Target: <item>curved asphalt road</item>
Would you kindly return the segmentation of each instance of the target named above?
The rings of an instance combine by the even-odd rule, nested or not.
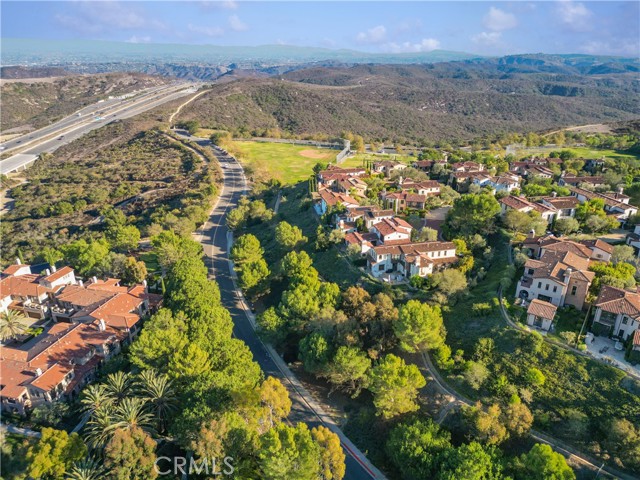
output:
[[[223,305],[229,310],[234,322],[234,335],[246,343],[265,375],[280,378],[288,389],[292,403],[292,410],[288,420],[292,422],[304,422],[310,427],[324,425],[340,435],[342,445],[345,451],[347,468],[345,479],[358,480],[385,479],[384,475],[368,461],[364,455],[350,442],[327,415],[320,408],[291,373],[282,360],[272,348],[263,344],[256,334],[252,325],[253,317],[237,290],[232,275],[227,253],[229,235],[225,220],[226,213],[235,207],[242,194],[246,192],[246,180],[241,166],[232,158],[212,149],[221,164],[225,163],[229,166],[223,169],[224,179],[223,189],[209,219],[198,233],[206,255],[210,276],[215,279],[219,286]],[[209,140],[190,137],[203,147],[210,146]]]

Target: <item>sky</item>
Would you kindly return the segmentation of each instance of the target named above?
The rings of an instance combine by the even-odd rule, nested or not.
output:
[[[523,53],[581,53],[640,57],[640,1],[577,1],[573,0],[489,2],[483,1],[411,2],[393,1],[316,2],[312,1],[193,1],[4,1],[0,3],[2,38],[106,40],[142,43],[175,43],[249,46],[277,44],[350,49],[369,52],[416,52],[440,49],[488,55]]]

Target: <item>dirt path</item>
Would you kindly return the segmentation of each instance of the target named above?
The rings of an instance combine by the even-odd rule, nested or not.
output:
[[[209,92],[209,90],[204,90],[202,91],[197,93],[186,101],[177,107],[177,108],[170,116],[168,122],[170,127],[171,127],[174,117],[180,112],[182,108],[197,98],[205,93]]]

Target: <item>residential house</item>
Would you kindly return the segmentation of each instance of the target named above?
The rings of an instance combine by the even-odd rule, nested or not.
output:
[[[400,242],[398,241],[406,242],[410,241],[413,228],[409,223],[399,218],[394,218],[390,219],[385,219],[372,225],[370,232],[376,234],[380,242],[384,244],[388,244],[392,242]]]
[[[356,231],[346,234],[345,239],[345,244],[347,247],[351,245],[356,245],[359,247],[361,255],[366,255],[370,249],[374,247],[379,241],[379,239],[376,233],[360,233]]]
[[[470,172],[481,172],[485,170],[485,166],[482,164],[470,161],[463,162],[458,162],[451,165],[452,172],[461,172],[459,173],[465,172],[469,173]]]
[[[318,213],[322,215],[322,214],[326,213],[329,208],[338,205],[342,205],[348,208],[359,206],[359,201],[348,195],[343,193],[337,193],[327,189],[323,189],[318,191],[319,201],[317,204]]]
[[[557,310],[557,306],[545,301],[537,299],[532,299],[527,310],[527,325],[546,331],[549,331],[551,327]]]
[[[558,238],[551,234],[538,237],[531,236],[523,241],[523,249],[528,250],[531,254],[532,258],[538,259],[547,251],[563,252],[570,251],[576,254],[592,260],[606,262],[610,261],[613,251],[613,247],[609,244],[599,239],[591,240],[574,241],[562,238]]]
[[[420,161],[416,161],[412,163],[412,167],[418,170],[426,172],[430,172],[435,165],[440,165],[444,167],[449,164],[444,160],[422,160]]]
[[[592,327],[592,331],[598,335],[611,336],[624,340],[628,339],[630,335],[635,338],[640,327],[640,294],[636,291],[630,291],[613,287],[604,284],[594,305],[596,309]]]
[[[525,263],[523,277],[519,280],[516,290],[516,296],[527,301],[535,299],[542,300],[557,306],[572,305],[579,309],[583,308],[589,288],[594,277],[595,273],[588,270],[590,257],[570,251],[556,251],[550,250],[543,252],[539,259],[530,259]]]
[[[486,174],[478,174],[472,178],[472,183],[482,187],[487,187],[491,189],[495,192],[510,192],[520,187],[520,182],[518,177],[514,175],[504,175],[494,176]]]
[[[381,192],[380,196],[386,208],[392,208],[395,212],[402,211],[406,209],[413,209],[422,210],[426,207],[427,195],[421,195],[416,193],[398,192]]]
[[[542,166],[535,165],[533,166],[529,166],[526,171],[526,177],[529,178],[538,177],[547,179],[551,179],[555,176],[553,172],[547,168]]]
[[[455,246],[452,242],[435,242],[410,243],[394,245],[385,245],[375,246],[368,251],[367,264],[368,271],[376,278],[386,278],[390,280],[404,280],[416,275],[424,277],[431,274],[437,269],[453,264],[457,261]]]
[[[564,196],[560,197],[556,196],[554,191],[554,195],[547,197],[543,197],[538,202],[556,211],[553,215],[552,221],[564,218],[571,218],[575,217],[576,210],[579,204],[579,202],[576,197],[570,196]]]
[[[556,211],[553,207],[550,207],[542,203],[528,201],[524,196],[515,197],[517,196],[507,196],[499,200],[501,207],[501,215],[505,215],[508,210],[515,210],[526,213],[531,211],[535,211],[539,213],[543,219],[545,219],[550,225],[553,221]]]
[[[378,161],[373,163],[371,169],[372,173],[382,174],[386,177],[390,177],[392,173],[401,171],[409,167],[406,164],[399,162],[391,160],[386,160],[382,161]]]
[[[22,311],[30,315],[42,333],[29,333],[5,341],[0,358],[2,377],[0,388],[0,401],[3,410],[24,414],[27,410],[40,404],[75,397],[83,385],[91,381],[98,367],[112,356],[120,351],[121,346],[131,342],[139,332],[143,318],[160,306],[162,296],[149,294],[145,283],[129,287],[121,286],[118,279],[100,280],[94,277],[85,283],[76,279],[74,271],[67,267],[40,275],[32,274],[29,266],[11,266],[3,272],[0,287],[3,308]]]
[[[576,176],[568,174],[563,174],[558,180],[558,184],[561,186],[572,186],[576,187],[581,184],[586,184],[590,185],[595,188],[599,187],[603,187],[607,185],[606,179],[602,176]]]
[[[640,225],[635,225],[633,233],[628,234],[626,238],[626,244],[632,246],[636,251],[637,256],[640,257]]]
[[[629,217],[635,215],[638,211],[638,207],[629,204],[630,197],[620,192],[597,193],[577,187],[569,187],[572,196],[575,196],[581,204],[592,199],[600,199],[604,201],[604,209],[607,214],[613,216],[623,225]]]
[[[439,182],[435,180],[428,180],[416,182],[409,178],[405,179],[400,178],[397,184],[401,191],[406,192],[419,193],[417,194],[428,196],[438,196],[440,193],[441,186]]]
[[[337,192],[360,197],[365,197],[366,195],[367,185],[364,181],[357,177],[352,176],[347,178],[338,180],[335,184],[335,188]]]

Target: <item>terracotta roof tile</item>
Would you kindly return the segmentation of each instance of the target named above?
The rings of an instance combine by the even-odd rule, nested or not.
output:
[[[552,320],[555,316],[557,310],[556,306],[548,302],[537,299],[532,299],[527,311],[528,314],[532,314],[539,317]]]

